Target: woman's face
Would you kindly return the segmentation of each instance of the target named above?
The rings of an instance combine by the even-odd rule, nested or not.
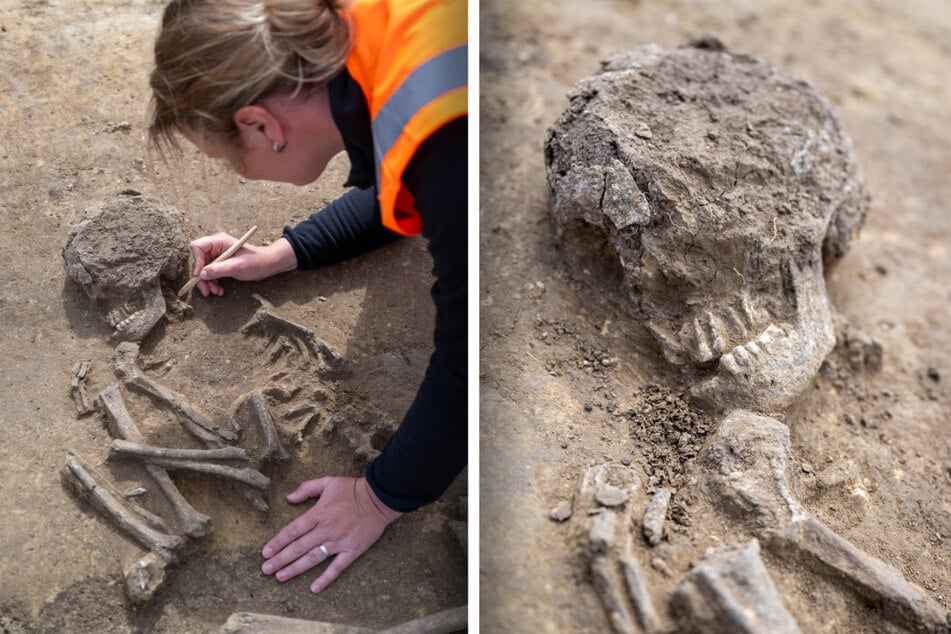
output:
[[[303,185],[313,182],[321,175],[332,157],[344,149],[344,144],[331,114],[326,87],[304,98],[274,96],[238,110],[234,116],[239,136],[232,140],[219,139],[193,129],[183,130],[183,135],[209,158],[225,159],[238,174],[249,180],[265,180]]]

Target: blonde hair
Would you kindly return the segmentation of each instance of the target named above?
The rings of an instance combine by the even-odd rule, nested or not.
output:
[[[172,0],[166,8],[155,46],[155,66],[150,78],[151,93],[149,143],[161,152],[180,149],[176,133],[185,129],[199,131],[217,140],[236,141],[239,133],[232,117],[236,111],[274,93],[285,92],[295,95],[323,86],[344,68],[351,44],[351,30],[343,10],[349,2],[345,0]]]

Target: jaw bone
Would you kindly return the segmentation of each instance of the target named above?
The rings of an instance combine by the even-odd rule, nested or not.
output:
[[[885,617],[910,631],[932,632],[951,632],[951,614],[908,582],[897,569],[854,546],[817,520],[802,505],[794,493],[797,487],[796,468],[793,462],[788,428],[781,422],[743,410],[736,410],[729,413],[700,456],[701,487],[714,498],[719,499],[728,513],[742,521],[769,546],[791,555],[817,570],[820,574],[842,580],[865,601],[880,606]]]
[[[756,338],[738,346],[720,357],[716,375],[692,389],[692,395],[702,403],[722,411],[737,407],[758,411],[777,412],[786,408],[799,396],[816,374],[823,361],[836,343],[831,313],[820,264],[807,265],[801,269],[791,261],[787,265],[787,278],[792,288],[796,317],[790,322],[771,324]]]

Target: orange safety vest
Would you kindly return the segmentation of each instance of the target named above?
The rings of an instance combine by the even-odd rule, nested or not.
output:
[[[359,0],[346,9],[353,29],[353,46],[346,65],[351,76],[361,88],[366,99],[371,120],[378,194],[384,226],[402,235],[417,235],[423,230],[420,215],[415,208],[415,198],[403,183],[402,176],[420,145],[433,133],[448,122],[467,114],[467,20],[465,0]]]

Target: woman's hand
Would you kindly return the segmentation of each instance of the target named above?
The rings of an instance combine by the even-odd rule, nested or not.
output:
[[[274,574],[279,581],[286,581],[333,557],[332,561],[323,572],[310,586],[311,591],[316,593],[327,587],[345,569],[378,539],[387,525],[402,515],[384,505],[376,496],[364,478],[327,477],[305,482],[287,497],[288,501],[295,504],[319,496],[315,505],[280,531],[263,549],[262,554],[266,559],[261,570],[266,574]],[[329,556],[322,551],[321,545],[329,552]]]
[[[192,275],[196,275],[200,277],[197,287],[203,296],[224,295],[224,289],[217,280],[227,277],[245,281],[255,281],[297,268],[297,261],[293,249],[288,241],[282,238],[267,246],[258,246],[246,244],[231,257],[223,262],[212,264],[213,260],[235,243],[238,239],[224,232],[197,239],[190,243],[189,248],[194,264]]]

